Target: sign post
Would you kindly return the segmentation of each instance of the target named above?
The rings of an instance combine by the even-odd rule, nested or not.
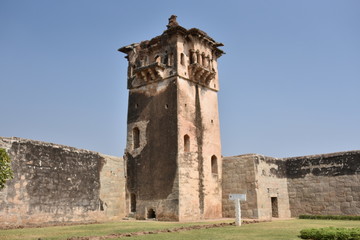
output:
[[[241,226],[241,210],[240,201],[246,201],[246,194],[229,194],[229,198],[230,200],[234,200],[235,204],[235,217],[236,217],[235,221],[235,225],[237,226]]]

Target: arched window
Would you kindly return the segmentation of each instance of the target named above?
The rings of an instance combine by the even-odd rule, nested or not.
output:
[[[133,148],[135,149],[139,147],[140,145],[140,132],[139,128],[135,127],[134,129],[133,127]]]
[[[154,57],[155,61],[155,62],[160,63],[161,63],[161,57],[158,55],[157,55]]]
[[[184,135],[184,152],[190,152],[190,137],[188,135]]]
[[[174,58],[173,53],[170,53],[169,56],[169,61],[168,65],[171,66],[173,66]]]
[[[201,61],[201,53],[200,55],[199,51],[196,52],[197,57],[196,62],[201,65],[202,64]]]
[[[218,174],[218,169],[217,158],[214,154],[211,158],[211,170],[212,174]]]
[[[165,53],[165,54],[163,58],[163,64],[168,65],[168,54],[166,50]]]
[[[135,65],[129,65],[129,69],[128,72],[129,70],[129,75],[132,76],[133,76],[134,66]]]
[[[192,64],[196,63],[197,55],[195,51],[194,50],[190,50],[190,64]]]
[[[181,65],[182,65],[186,64],[184,62],[184,55],[182,52],[180,55],[180,61]]]

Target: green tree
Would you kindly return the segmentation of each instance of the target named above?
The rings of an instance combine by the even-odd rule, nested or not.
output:
[[[6,181],[13,178],[13,173],[11,167],[11,160],[5,149],[0,148],[0,190],[4,188],[5,186]]]

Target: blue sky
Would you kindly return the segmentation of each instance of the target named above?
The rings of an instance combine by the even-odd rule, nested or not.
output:
[[[0,0],[0,83],[1,99],[0,136],[14,136],[62,144],[119,156],[124,152],[126,135],[127,99],[126,78],[127,62],[122,53],[116,52],[119,47],[151,38],[161,34],[166,28],[167,20],[170,15],[177,14],[180,25],[187,28],[200,28],[216,40],[225,44],[223,48],[226,54],[219,59],[219,73],[220,79],[219,106],[223,155],[228,156],[249,153],[256,153],[277,157],[297,156],[360,149],[360,1],[309,1],[146,1],[36,0],[32,1]]]

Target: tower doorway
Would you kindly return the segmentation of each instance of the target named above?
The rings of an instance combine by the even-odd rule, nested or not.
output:
[[[136,195],[133,193],[131,193],[130,198],[131,205],[130,209],[131,207],[131,212],[136,212]]]
[[[156,214],[154,210],[151,208],[148,210],[147,217],[147,219],[155,219],[156,218]]]
[[[279,217],[278,210],[278,201],[277,197],[271,197],[271,203],[272,213],[272,217],[277,218]]]

